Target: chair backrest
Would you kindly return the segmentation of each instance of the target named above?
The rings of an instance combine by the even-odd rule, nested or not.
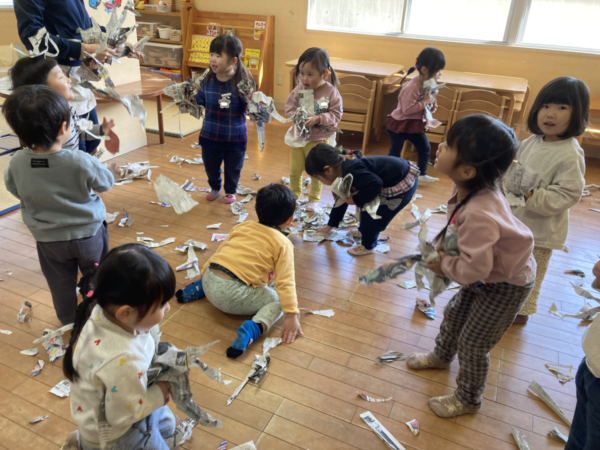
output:
[[[364,122],[364,117],[357,120],[353,118],[355,114],[362,114],[367,115],[372,108],[375,98],[376,86],[376,82],[367,79],[361,76],[349,75],[340,79],[341,83],[338,87],[338,91],[342,98],[344,114],[342,120],[348,121],[357,121]]]
[[[461,118],[469,115],[481,113],[489,115],[502,121],[507,102],[507,98],[489,91],[479,90],[471,90],[473,91],[460,92],[458,96],[455,112],[453,116],[452,123]]]
[[[431,134],[440,135],[445,135],[450,127],[451,126],[454,110],[439,105],[435,113],[433,113],[433,117],[443,123],[436,128],[432,128],[427,131],[427,135]]]
[[[363,87],[369,90],[373,89],[374,91],[374,86],[376,86],[376,82],[368,79],[362,76],[356,75],[345,75],[339,77],[340,85],[338,88],[342,86],[349,85],[358,85]]]
[[[436,97],[438,106],[442,106],[447,109],[453,110],[455,107],[459,92],[447,87],[443,87],[445,88],[440,89]]]
[[[463,102],[476,101],[484,101],[490,103],[494,105],[499,106],[506,103],[506,98],[493,92],[484,90],[472,90],[468,91],[460,91],[458,100],[462,103]]]

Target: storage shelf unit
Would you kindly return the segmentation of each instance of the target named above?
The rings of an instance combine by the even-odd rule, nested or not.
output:
[[[191,52],[205,53],[192,49],[194,35],[207,36],[207,26],[217,25],[219,29],[219,34],[223,34],[223,28],[235,28],[235,35],[242,43],[244,50],[249,49],[260,50],[260,57],[252,57],[242,56],[243,60],[251,59],[259,61],[258,69],[248,69],[254,78],[258,89],[268,96],[272,96],[274,88],[274,16],[248,15],[244,14],[224,13],[190,10],[188,20],[187,33],[184,37],[183,73],[184,79],[190,76],[192,68],[205,69],[210,65],[206,62],[198,62],[190,61]],[[265,26],[262,30],[262,40],[255,39],[255,30],[260,30],[254,26],[256,21],[265,22]]]

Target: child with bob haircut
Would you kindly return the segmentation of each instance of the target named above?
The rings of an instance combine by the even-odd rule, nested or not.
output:
[[[290,117],[294,115],[301,104],[300,99],[302,90],[313,90],[315,114],[306,121],[306,127],[311,129],[311,136],[306,138],[293,136],[293,125],[285,136],[285,143],[290,146],[290,187],[297,201],[302,193],[302,175],[307,157],[312,148],[318,144],[325,143],[335,144],[335,136],[336,132],[331,129],[336,127],[342,116],[342,98],[336,87],[339,83],[337,76],[331,65],[326,51],[320,48],[313,47],[306,50],[300,57],[294,71],[294,79],[298,82],[286,101],[285,110],[286,116]],[[305,207],[305,211],[314,211],[320,199],[322,184],[318,179],[311,177],[310,191],[308,197],[309,201]],[[330,74],[332,83],[326,81]],[[327,101],[320,102],[321,98]]]
[[[109,239],[105,221],[106,209],[98,194],[112,188],[114,181],[113,173],[97,159],[83,152],[66,150],[62,147],[71,137],[71,111],[65,98],[53,89],[42,85],[17,87],[4,103],[2,111],[8,123],[19,138],[28,148],[16,152],[4,174],[4,179],[7,190],[20,200],[23,220],[35,239],[40,265],[49,287],[57,316],[64,326],[74,322],[77,305],[76,286],[79,269],[84,275],[92,270],[108,250]]]
[[[583,192],[585,167],[584,153],[576,138],[584,133],[588,123],[590,99],[589,90],[583,81],[569,77],[563,77],[552,80],[544,86],[537,96],[528,116],[527,123],[528,128],[534,135],[523,141],[517,154],[517,162],[511,166],[505,177],[505,181],[521,176],[521,180],[530,180],[526,188],[524,182],[517,186],[517,192],[509,192],[516,187],[514,182],[504,184],[508,193],[521,197],[520,206],[513,205],[512,210],[514,215],[531,229],[535,240],[534,255],[537,262],[537,271],[534,289],[516,319],[514,323],[526,323],[531,315],[536,313],[540,290],[554,249],[563,250],[568,233],[569,217],[569,209],[579,202]],[[523,189],[527,189],[523,197]]]
[[[220,195],[222,186],[221,165],[224,164],[225,194],[224,203],[229,204],[236,202],[235,194],[244,162],[247,143],[246,104],[244,97],[240,95],[237,87],[240,82],[248,78],[242,59],[243,46],[238,38],[232,35],[223,34],[211,41],[210,48],[209,73],[202,82],[196,96],[197,103],[205,107],[204,119],[198,142],[202,148],[202,156],[211,191],[206,196],[206,200],[213,201]]]
[[[269,184],[258,191],[256,199],[256,211],[259,222],[246,221],[234,227],[226,240],[222,242],[218,249],[202,268],[201,279],[192,280],[175,294],[180,302],[188,302],[199,297],[203,291],[210,303],[226,314],[245,315],[253,315],[253,319],[244,321],[237,331],[238,337],[227,350],[227,356],[233,358],[240,356],[249,344],[270,328],[284,313],[285,319],[280,333],[284,343],[294,342],[297,334],[303,335],[298,318],[298,305],[296,293],[294,265],[293,245],[283,232],[291,225],[296,207],[294,195],[289,188],[280,184]],[[271,271],[275,274],[275,289],[268,286]]]
[[[9,71],[13,89],[30,85],[45,85],[59,93],[69,102],[74,101],[74,93],[71,87],[71,79],[63,71],[55,59],[43,55],[30,58],[26,57],[19,59]],[[78,121],[84,116],[78,116],[74,107],[69,104],[70,112],[70,126],[72,130],[71,138],[62,147],[71,150],[80,150],[93,155],[101,142],[79,128]],[[104,117],[102,125],[96,123],[89,132],[96,136],[107,136],[115,125],[113,118],[108,120]]]
[[[514,131],[498,120],[488,116],[476,114],[465,117],[453,124],[448,133],[447,143],[439,144],[435,168],[454,182],[452,196],[447,205],[448,223],[434,240],[434,245],[442,242],[448,230],[455,234],[460,252],[459,256],[450,256],[440,251],[440,262],[432,262],[426,267],[440,275],[444,275],[461,284],[461,290],[447,303],[434,350],[428,353],[413,353],[407,359],[407,366],[412,369],[447,369],[458,352],[460,367],[456,380],[457,388],[454,394],[430,399],[429,406],[436,415],[445,418],[476,412],[481,408],[490,362],[489,352],[499,341],[508,329],[530,293],[535,279],[535,261],[532,256],[533,237],[529,229],[513,216],[500,185],[502,177],[514,159],[518,147]]]
[[[150,330],[161,322],[170,309],[169,301],[175,292],[176,281],[174,272],[165,259],[147,247],[137,244],[127,244],[113,249],[104,257],[95,271],[84,276],[80,282],[83,301],[78,307],[75,323],[63,362],[63,374],[72,382],[70,398],[72,416],[78,427],[80,444],[83,450],[95,450],[105,445],[112,450],[149,449],[170,449],[165,441],[175,434],[176,418],[166,405],[170,399],[168,382],[160,381],[148,387],[147,372],[151,365],[157,344]],[[111,427],[105,443],[99,437],[99,410],[104,404],[106,421]]]

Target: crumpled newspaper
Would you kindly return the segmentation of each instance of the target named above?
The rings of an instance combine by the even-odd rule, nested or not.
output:
[[[418,421],[415,419],[412,420],[406,423],[406,424],[414,435],[418,435],[420,430]]]
[[[38,360],[35,367],[31,372],[31,376],[37,376],[42,370],[45,364],[43,360]]]
[[[173,162],[178,164],[179,168],[184,162],[193,165],[203,165],[203,160],[200,154],[195,154],[199,157],[197,158],[190,158],[191,155],[186,156],[188,157],[183,158],[179,157],[176,155],[171,158],[169,162]]]
[[[395,361],[406,360],[406,356],[403,353],[395,351],[388,351],[382,356],[378,357],[378,361],[377,362],[381,365],[387,362],[391,362]]]
[[[550,363],[546,363],[545,366],[547,369],[556,375],[560,383],[564,384],[564,383],[575,380],[572,374],[573,365],[565,365]]]
[[[134,223],[134,219],[130,217],[130,216],[125,209],[123,209],[124,217],[124,218],[120,220],[119,225],[119,227],[125,227],[125,226],[129,227]]]
[[[520,450],[533,450],[529,445],[525,439],[525,435],[519,430],[514,427],[511,427],[511,433],[519,449]]]
[[[431,319],[435,320],[436,316],[435,307],[432,306],[427,300],[420,298],[416,298],[416,305],[418,309]]]
[[[256,192],[249,188],[242,186],[244,185],[238,184],[237,188],[236,189],[236,193],[242,195],[256,194]]]
[[[27,319],[27,316],[31,311],[33,307],[31,303],[28,301],[23,301],[19,312],[17,316],[18,322],[21,323],[27,322],[31,322],[32,319],[30,318]]]
[[[184,191],[193,192],[199,192],[197,191],[206,192],[210,192],[211,190],[210,188],[196,187],[192,181],[188,180],[187,180],[180,186]]]
[[[262,376],[267,371],[267,367],[270,361],[270,357],[269,350],[277,346],[282,342],[282,338],[266,338],[263,345],[263,355],[256,355],[256,359],[254,361],[251,368],[246,377],[233,393],[227,401],[227,405],[231,404],[239,394],[245,385],[251,380],[257,383]]]
[[[552,399],[540,385],[533,380],[529,386],[529,390],[547,405],[551,409],[571,428],[571,422],[565,415]]]
[[[284,185],[289,185],[290,183],[290,178],[282,176],[281,178],[283,186]]]
[[[190,196],[177,184],[168,178],[161,174],[154,183],[154,188],[160,201],[170,203],[177,214],[181,214],[189,211],[199,204],[199,203],[190,198]]]
[[[557,427],[554,427],[553,429],[548,432],[548,437],[549,437],[560,442],[567,443],[568,439],[568,436],[564,435]]]
[[[325,236],[323,232],[318,232],[315,230],[304,230],[303,235],[303,240],[309,242],[320,242],[324,240],[325,240]]]
[[[514,207],[519,206],[525,206],[525,194],[526,194],[534,189],[541,173],[526,169],[519,161],[514,161],[510,167],[504,179],[504,189],[509,205]]]
[[[409,230],[415,227],[423,225],[430,217],[433,211],[428,210],[421,216],[420,212],[418,207],[413,203],[411,207],[411,211],[413,215],[416,219],[416,221],[407,223],[402,226],[400,229]]]
[[[55,361],[64,355],[65,353],[66,346],[63,341],[62,335],[73,328],[74,324],[70,324],[56,330],[45,329],[41,337],[33,341],[34,344],[41,343],[48,354],[50,363],[51,362]]]
[[[436,119],[432,115],[432,110],[434,106],[434,102],[432,101],[425,105],[424,113],[426,121],[425,131],[429,131],[429,129],[437,127],[443,123]],[[423,82],[423,96],[428,93],[432,95],[434,100],[439,90],[446,86],[446,82],[438,85],[433,77]]]
[[[198,259],[195,253],[193,244],[187,246],[188,257],[186,263],[176,267],[176,271],[187,270],[187,279],[191,279],[201,274],[198,265]]]
[[[410,270],[414,265],[422,260],[422,256],[417,254],[412,254],[389,262],[370,272],[365,275],[359,277],[359,283],[368,286],[374,283],[379,284],[392,279],[396,278],[400,275]]]
[[[246,211],[244,207],[244,204],[240,202],[236,202],[231,204],[231,210],[234,215],[240,215],[244,213],[246,213]]]
[[[176,238],[175,237],[171,237],[163,240],[157,243],[143,238],[138,238],[141,244],[147,247],[151,248],[155,248],[170,244],[171,243],[175,242]]]
[[[71,394],[70,393],[71,384],[69,380],[65,379],[56,384],[49,392],[57,396],[62,398],[67,397]]]

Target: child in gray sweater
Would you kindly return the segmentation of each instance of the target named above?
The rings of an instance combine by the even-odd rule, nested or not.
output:
[[[2,109],[8,123],[19,138],[27,147],[14,155],[4,175],[7,190],[20,200],[23,220],[35,239],[41,268],[48,283],[58,318],[65,325],[74,322],[77,304],[76,289],[78,269],[84,274],[92,270],[108,250],[108,235],[105,221],[106,209],[100,197],[94,192],[106,192],[114,185],[113,173],[95,158],[83,152],[66,150],[63,146],[71,138],[70,111],[68,103],[61,94],[44,85],[18,87],[5,102]]]

